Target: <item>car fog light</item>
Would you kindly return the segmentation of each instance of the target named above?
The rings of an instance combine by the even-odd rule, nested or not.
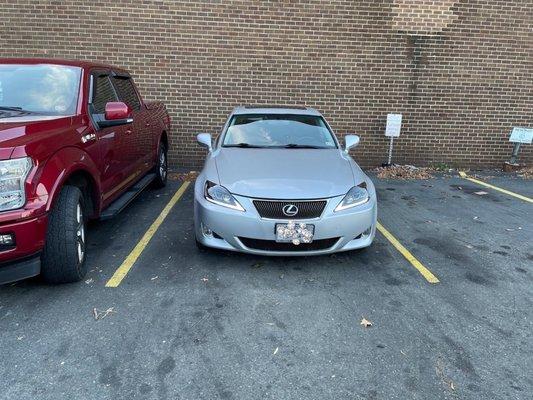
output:
[[[371,233],[372,229],[371,225],[364,233],[363,231],[363,236],[369,236]]]
[[[203,232],[204,236],[211,237],[213,236],[213,232],[210,228],[203,224],[202,225],[202,234]]]
[[[1,234],[0,237],[0,245],[2,245],[11,246],[15,244],[14,234]]]

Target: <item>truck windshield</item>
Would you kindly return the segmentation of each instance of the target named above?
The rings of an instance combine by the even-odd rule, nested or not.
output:
[[[305,148],[328,149],[336,148],[337,146],[332,134],[324,121],[320,116],[306,115],[264,114],[245,114],[234,116],[231,121],[224,137],[223,147],[262,148],[283,148],[292,149]]]
[[[76,111],[81,72],[81,68],[68,66],[50,65],[1,64],[0,69],[0,117],[15,116],[21,113],[33,113],[45,115],[73,115]]]

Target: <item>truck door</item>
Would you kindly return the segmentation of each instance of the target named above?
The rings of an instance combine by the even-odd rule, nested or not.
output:
[[[105,107],[108,102],[112,102],[119,101],[115,90],[110,79],[110,71],[93,71],[91,75],[91,90],[88,109],[94,124],[96,137],[99,143],[100,159],[101,182],[103,190],[103,201],[105,205],[117,197],[129,186],[128,183],[132,183],[135,178],[134,173],[134,166],[131,161],[131,143],[129,131],[132,129],[131,125],[124,125],[112,127],[100,128],[95,121],[102,120],[105,114]]]
[[[120,101],[126,103],[132,110],[133,123],[130,135],[130,145],[129,149],[132,163],[136,165],[136,171],[140,174],[144,173],[153,166],[153,153],[152,128],[150,124],[150,116],[149,111],[141,102],[130,76],[124,72],[113,72],[111,79]]]

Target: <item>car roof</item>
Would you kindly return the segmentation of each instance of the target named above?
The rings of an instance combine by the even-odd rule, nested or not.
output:
[[[84,69],[99,68],[112,69],[116,71],[128,72],[122,68],[103,63],[81,60],[69,60],[65,59],[45,58],[0,58],[0,64],[24,64],[31,65],[46,64],[57,65],[72,66],[79,67]]]
[[[297,106],[293,107],[286,107],[264,106],[238,106],[233,110],[232,115],[259,114],[279,114],[298,115],[321,116],[320,112],[312,108],[308,107],[301,107]]]

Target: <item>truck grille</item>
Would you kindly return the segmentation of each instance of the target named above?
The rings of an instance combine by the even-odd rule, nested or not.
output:
[[[249,238],[239,237],[239,239],[247,248],[256,250],[267,251],[279,251],[294,252],[315,251],[326,250],[331,248],[338,242],[339,238],[335,238],[316,240],[310,243],[302,243],[299,245],[295,245],[291,243],[281,243],[271,240],[264,240]]]
[[[320,217],[327,203],[327,200],[303,201],[280,201],[258,200],[253,200],[254,205],[262,218],[277,219],[311,219]],[[295,206],[297,210],[296,214],[292,215],[288,215],[284,213],[284,208],[291,205]],[[293,212],[296,209],[292,208]]]

